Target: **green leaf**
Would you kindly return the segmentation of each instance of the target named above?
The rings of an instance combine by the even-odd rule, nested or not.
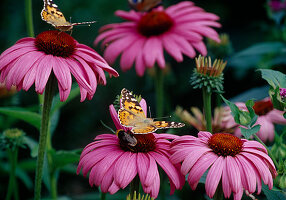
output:
[[[237,53],[229,59],[229,65],[231,66],[243,68],[242,67],[248,68],[251,67],[256,67],[266,54],[267,55],[271,55],[276,56],[282,54],[286,51],[285,50],[286,46],[285,43],[279,42],[266,42],[262,43],[259,43]]]
[[[285,200],[285,197],[282,192],[277,189],[274,188],[274,186],[272,190],[269,190],[268,186],[263,183],[262,184],[262,190],[267,198],[267,200]]]
[[[72,88],[70,92],[69,96],[66,101],[62,102],[60,101],[60,97],[58,93],[53,99],[53,103],[52,106],[51,115],[53,115],[55,111],[57,111],[62,107],[72,100],[80,94],[80,90],[78,86],[77,87],[77,83],[74,83],[72,86]]]
[[[283,115],[284,117],[286,120],[286,113],[285,111]]]
[[[58,151],[54,153],[53,154],[53,163],[55,168],[59,168],[64,166],[68,164],[75,163],[79,162],[80,154],[78,150],[68,151],[60,150],[62,151]]]
[[[38,129],[40,129],[41,121],[41,116],[37,113],[29,111],[25,110],[27,109],[16,107],[0,107],[0,113],[4,114],[8,116],[16,118],[24,121],[32,125]]]
[[[260,126],[262,125],[257,125],[253,127],[249,129],[248,129],[241,127],[240,128],[242,135],[247,139],[249,139],[253,134],[257,133],[260,129]]]
[[[258,117],[255,112],[253,108],[254,104],[254,101],[252,100],[247,100],[245,104],[249,112],[250,117],[251,119],[250,123],[250,127],[252,127],[255,123],[256,122]]]
[[[240,111],[238,107],[233,103],[224,98],[222,95],[220,95],[224,102],[230,107],[232,116],[233,116],[236,123],[240,124],[240,116],[239,118],[240,114]]]
[[[24,143],[28,146],[31,151],[31,157],[35,158],[36,156],[37,158],[38,150],[38,142],[37,142],[33,139],[27,136],[24,136],[23,141],[24,139]]]
[[[33,187],[33,182],[27,173],[27,172],[22,169],[18,167],[16,170],[16,174],[18,178],[19,176],[20,181],[21,179],[22,181],[28,189],[32,189]]]
[[[260,70],[262,74],[262,78],[266,80],[269,84],[271,86],[275,89],[277,87],[282,88],[286,88],[286,75],[278,71],[273,70],[269,69],[258,69]]]

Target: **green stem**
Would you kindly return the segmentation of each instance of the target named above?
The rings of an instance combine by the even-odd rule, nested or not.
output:
[[[17,147],[13,150],[9,149],[8,152],[9,156],[10,170],[10,174],[9,178],[8,189],[7,193],[6,200],[10,200],[12,196],[13,195],[14,195],[14,199],[17,200],[19,199],[18,192],[18,190],[16,178],[16,170],[18,155],[18,149]]]
[[[54,169],[53,164],[53,158],[51,153],[53,150],[51,140],[51,133],[49,129],[47,136],[47,146],[46,144],[47,152],[47,156],[48,164],[50,171],[49,169],[50,181],[51,196],[53,200],[56,200],[57,198],[57,182],[56,173],[56,169]]]
[[[50,175],[50,179],[51,193],[52,199],[55,200],[57,199],[57,184],[56,173],[54,170]]]
[[[100,199],[103,200],[107,199],[106,198],[106,193],[104,193],[101,191],[100,195]]]
[[[136,176],[132,181],[130,185],[130,197],[132,198],[129,198],[133,200],[134,196],[134,192],[136,191],[136,195],[138,196],[139,192],[139,188],[140,180],[138,175],[136,175]],[[137,198],[136,196],[135,198]]]
[[[32,0],[25,0],[25,10],[26,20],[27,32],[29,37],[34,37],[33,19],[32,16]]]
[[[155,86],[156,98],[156,117],[163,117],[164,113],[164,73],[162,69],[159,69],[159,67],[156,67],[156,69],[155,73],[156,73],[154,81]]]
[[[35,195],[34,199],[36,200],[40,200],[41,194],[41,185],[42,181],[43,167],[45,152],[46,148],[47,136],[49,130],[50,118],[50,113],[53,97],[54,90],[56,85],[57,85],[55,77],[52,73],[45,88],[45,89],[42,118],[39,141],[38,154],[36,170],[35,183]]]
[[[279,165],[271,151],[269,149],[259,137],[255,134],[253,134],[255,139],[260,143],[267,149],[268,153],[268,154],[274,163],[274,164],[276,167],[277,170]]]
[[[204,114],[206,122],[206,128],[208,132],[212,133],[212,121],[211,104],[211,92],[209,92],[207,91],[207,87],[203,87],[202,90],[203,94],[203,98]]]
[[[223,194],[222,185],[221,180],[214,195],[213,200],[223,200],[224,199]]]

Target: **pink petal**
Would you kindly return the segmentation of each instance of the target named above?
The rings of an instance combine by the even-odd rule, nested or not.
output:
[[[148,155],[149,161],[149,165],[145,180],[144,184],[148,187],[149,186],[151,186],[154,182],[154,180],[158,172],[158,170],[156,162],[154,157],[150,153],[152,152],[150,152],[146,155]]]
[[[182,164],[181,171],[182,174],[185,175],[187,174],[200,158],[206,156],[208,152],[212,151],[208,148],[199,148],[195,149],[195,147],[188,155],[185,159]]]
[[[177,189],[181,187],[180,182],[180,175],[177,170],[167,157],[160,154],[153,152],[148,153],[154,157],[157,162],[166,173],[171,181],[173,182]]]
[[[137,155],[137,169],[141,184],[143,185],[147,185],[145,181],[146,179],[147,174],[149,167],[149,162],[150,164],[149,157],[145,155],[145,153],[138,152]]]
[[[109,111],[114,124],[117,130],[122,129],[125,131],[126,131],[129,129],[121,125],[118,117],[118,114],[113,105],[111,104],[109,107]]]
[[[136,154],[129,152],[125,152],[117,161],[115,164],[115,169],[116,169],[114,173],[115,182],[119,187],[124,189],[129,183],[133,180],[137,173],[136,158]]]
[[[254,177],[255,171],[250,163],[242,156],[241,155],[237,155],[236,158],[235,157],[237,163],[240,164],[240,172],[242,180],[244,179],[246,183],[247,184],[243,187],[251,193],[255,192],[256,186],[256,177],[255,175]]]
[[[201,177],[205,172],[218,158],[218,156],[212,152],[209,152],[200,158],[194,165],[190,171],[188,177],[188,181],[192,189],[195,190],[199,181]]]
[[[69,69],[65,62],[62,61],[62,58],[61,58],[54,56],[54,60],[55,64],[53,67],[53,71],[57,79],[63,90],[70,90],[72,82],[70,70]]]
[[[124,51],[123,52],[121,57],[120,64],[122,70],[125,71],[131,68],[139,52],[140,51],[142,50],[145,39],[143,38],[138,38],[138,40],[134,42],[131,46]]]
[[[224,164],[224,168],[222,174],[222,186],[225,198],[229,198],[231,194],[231,189],[228,175],[227,170],[228,166],[227,168],[227,163],[225,160]]]
[[[54,64],[53,56],[51,55],[46,55],[46,56],[42,58],[42,60],[38,62],[37,71],[35,81],[35,88],[36,92],[41,94],[43,93],[47,82],[50,76],[52,68],[55,63]]]
[[[119,10],[115,12],[115,16],[116,15],[120,17],[129,21],[138,21],[140,19],[141,15],[139,13],[132,10],[128,12],[120,10]]]
[[[232,156],[227,156],[226,159],[226,168],[228,176],[228,179],[233,192],[235,193],[239,192],[240,188],[242,187],[241,182],[241,177],[239,169],[237,164],[235,160]]]
[[[143,58],[142,52],[140,51],[137,56],[135,62],[135,66],[136,72],[138,76],[143,76],[145,71],[146,66],[144,61]]]
[[[283,113],[283,111],[279,111],[279,110],[274,109],[268,113],[267,114],[268,119],[272,121],[272,122],[276,124],[280,124],[282,125],[286,124],[286,120],[283,116],[284,111]]]
[[[155,63],[156,59],[158,62],[160,67],[165,67],[165,61],[163,55],[163,50],[161,40],[156,37],[152,36],[154,37],[150,37],[147,39],[143,48],[143,56],[147,67],[153,67]]]
[[[87,80],[87,76],[86,71],[85,71],[83,66],[78,62],[77,62],[74,60],[69,58],[65,59],[65,61],[69,67],[70,70],[73,75],[78,83],[80,87],[84,88],[84,89],[88,91],[84,91],[82,90],[80,91],[84,93],[87,92],[91,93],[93,92],[93,88],[90,85]],[[84,94],[80,95],[83,96],[83,95]]]
[[[206,192],[209,197],[212,198],[216,191],[218,185],[221,179],[223,167],[224,167],[224,163],[225,161],[223,157],[221,155],[213,164],[210,169],[207,176],[205,184]]]
[[[114,166],[115,162],[119,159],[124,152],[123,151],[121,152],[115,151],[111,151],[99,162],[93,167],[89,175],[90,179],[93,181],[94,185],[99,186],[101,183],[103,178],[105,178],[105,175],[107,171],[108,171],[111,166]]]
[[[169,34],[164,34],[166,35],[162,35],[162,42],[165,49],[177,62],[182,62],[183,60],[183,58],[180,47],[177,45],[176,41],[173,40],[173,38],[169,37]]]
[[[110,167],[105,174],[103,179],[102,180],[101,185],[100,183],[100,188],[103,193],[107,193],[112,184],[114,180],[113,173],[114,175],[114,165],[111,165]]]
[[[125,49],[130,47],[130,45],[134,43],[138,38],[136,34],[132,33],[129,34],[129,35],[123,38],[121,38],[115,41],[109,45],[107,47],[104,52],[104,58],[111,64],[113,64],[120,53],[121,53],[126,50]]]

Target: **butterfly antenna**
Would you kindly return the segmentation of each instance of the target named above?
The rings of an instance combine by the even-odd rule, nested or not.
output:
[[[150,119],[152,115],[151,114],[151,109],[149,105],[149,113]]]
[[[100,121],[102,125],[113,133],[115,134],[115,132],[112,128],[108,126],[101,120]]]
[[[151,118],[153,119],[157,119],[158,121],[158,119],[171,118],[171,114],[170,116],[161,117],[155,118]]]
[[[70,15],[70,24],[71,22],[72,17]]]

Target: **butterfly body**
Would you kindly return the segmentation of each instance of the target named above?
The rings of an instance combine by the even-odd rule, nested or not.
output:
[[[95,21],[87,22],[75,23],[71,23],[66,20],[63,14],[58,8],[58,6],[52,1],[54,0],[44,0],[44,6],[41,12],[41,16],[42,20],[43,20],[55,27],[57,29],[61,31],[71,31],[73,28],[73,26],[78,25],[95,23]]]
[[[162,0],[128,0],[129,4],[131,7],[133,9],[137,11],[142,11],[140,12],[149,11],[154,8],[161,4]]]
[[[173,122],[165,121],[156,121],[155,122],[153,118],[147,118],[142,108],[138,102],[134,97],[128,90],[124,88],[121,92],[121,107],[118,112],[118,117],[121,124],[122,125],[126,127],[132,127],[131,132],[135,134],[146,134],[155,132],[157,129],[174,128],[179,128],[184,126],[184,124],[182,123]]]

